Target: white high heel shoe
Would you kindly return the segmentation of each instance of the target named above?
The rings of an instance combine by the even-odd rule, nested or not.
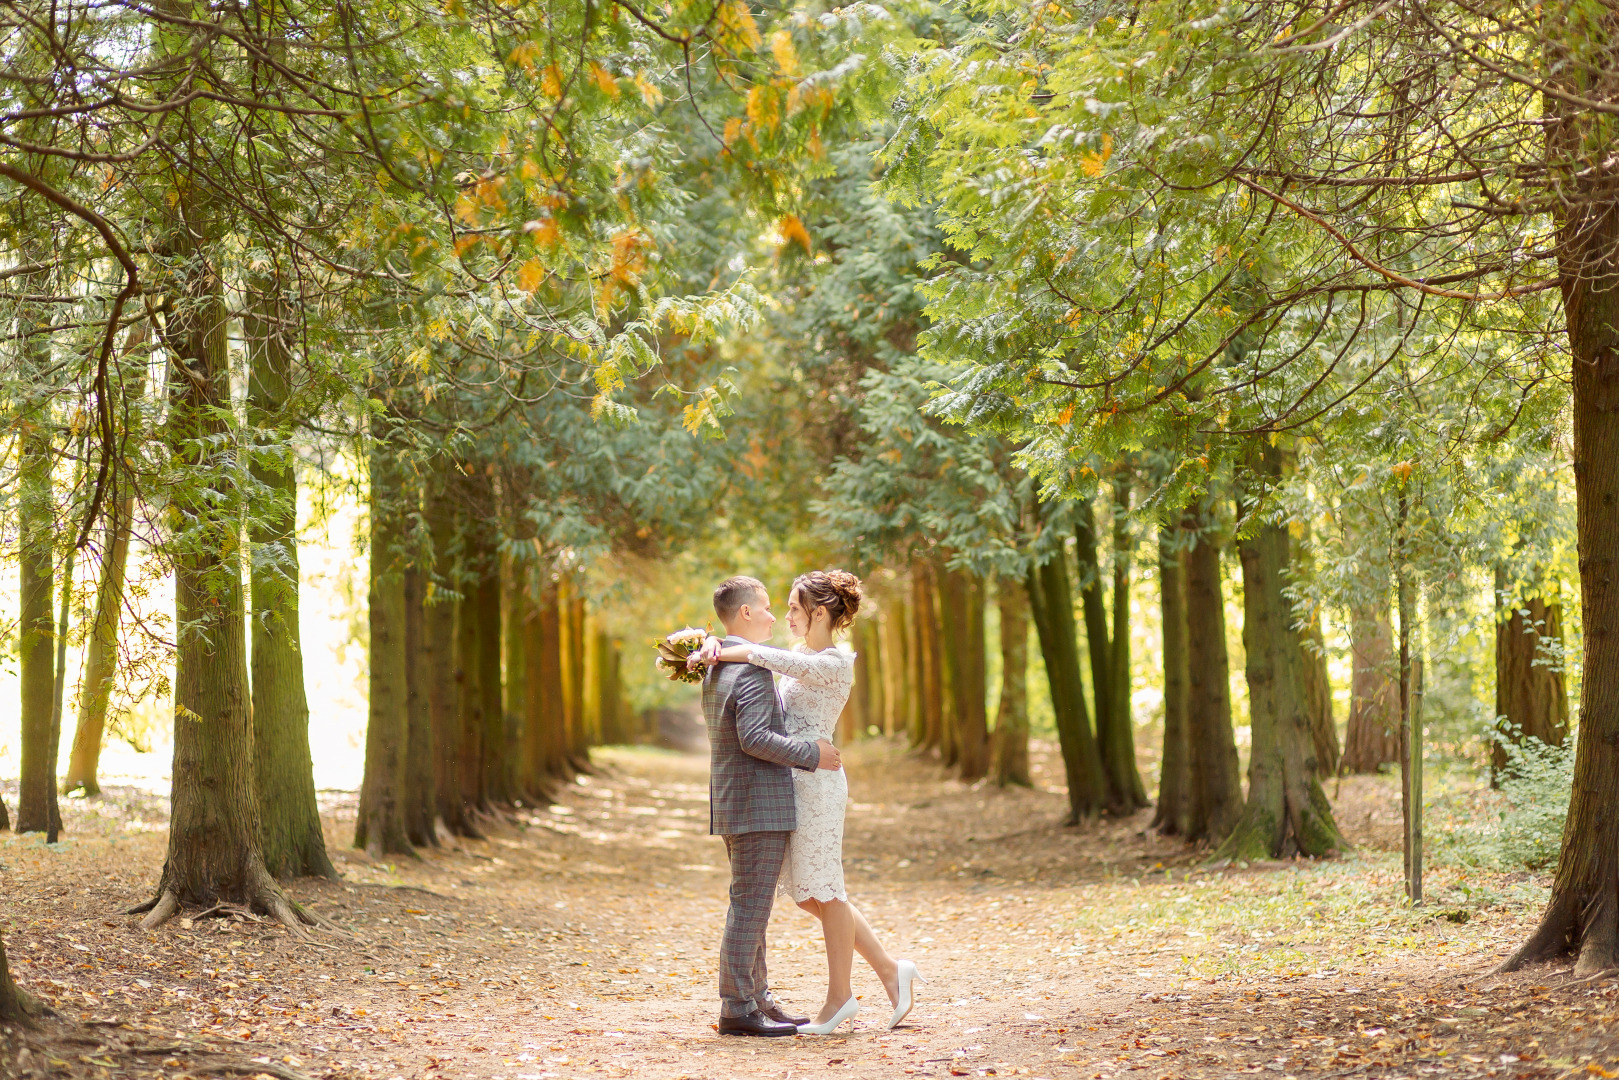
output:
[[[797,1027],[798,1034],[817,1035],[825,1035],[833,1033],[845,1021],[852,1022],[860,1010],[857,997],[851,996],[828,1021],[822,1024],[804,1024]]]
[[[888,1025],[888,1030],[892,1030],[900,1024],[912,1009],[914,1002],[912,987],[913,982],[925,982],[914,963],[907,959],[897,961],[898,998],[893,1015]]]

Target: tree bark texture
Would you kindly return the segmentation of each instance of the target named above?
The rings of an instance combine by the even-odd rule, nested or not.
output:
[[[940,744],[944,705],[944,684],[936,583],[931,565],[917,560],[911,568],[913,629],[917,663],[916,682],[919,702],[919,728],[912,731],[912,744],[925,749],[938,749]]]
[[[51,477],[53,449],[47,397],[42,396],[30,403],[21,423],[18,512],[20,619],[19,623],[20,729],[20,784],[15,828],[19,832],[48,832],[56,806],[55,747],[50,746],[55,681],[54,550],[55,510]],[[23,346],[24,366],[32,382],[43,382],[49,362],[48,336],[34,334]]]
[[[525,587],[527,572],[526,563],[503,552],[501,559],[501,636],[503,651],[503,719],[505,787],[511,800],[516,801],[523,795],[523,719],[528,668],[524,654],[527,644],[523,629],[530,615],[530,601]]]
[[[890,597],[886,610],[880,615],[884,646],[885,709],[884,734],[890,736],[911,730],[911,715],[915,705],[915,684],[912,680],[913,659],[909,635],[910,619],[905,595],[897,588]]]
[[[522,717],[521,762],[519,792],[527,802],[538,806],[549,803],[552,778],[552,711],[555,683],[546,681],[546,662],[542,651],[548,647],[542,621],[542,606],[534,600],[535,585],[541,574],[540,568],[531,564],[520,587],[525,594],[524,614],[520,630],[524,638],[522,658],[523,666],[521,713]]]
[[[1016,578],[1003,578],[997,582],[997,602],[1000,626],[1001,686],[991,753],[991,774],[998,785],[1032,786],[1028,749],[1029,727],[1027,697],[1028,592]]]
[[[1134,542],[1129,527],[1130,489],[1126,483],[1115,484],[1115,506],[1112,521],[1113,560],[1112,575],[1112,631],[1108,649],[1110,721],[1105,735],[1099,731],[1099,744],[1113,799],[1127,813],[1150,805],[1136,761],[1132,693],[1130,633],[1131,551]]]
[[[1252,734],[1247,800],[1241,817],[1217,854],[1230,859],[1283,858],[1299,854],[1318,857],[1347,847],[1335,823],[1315,766],[1313,733],[1302,664],[1303,656],[1292,623],[1292,608],[1284,592],[1291,545],[1285,525],[1266,522],[1239,545],[1244,581],[1244,619],[1243,632]],[[1261,451],[1266,477],[1280,476],[1274,449],[1266,444]]]
[[[490,536],[485,558],[481,560],[481,572],[473,586],[476,608],[479,676],[478,683],[482,697],[480,714],[482,719],[481,752],[482,789],[485,802],[493,806],[505,806],[511,803],[507,765],[507,737],[502,684],[501,590],[498,558]]]
[[[1311,618],[1297,634],[1304,694],[1310,721],[1317,776],[1324,777],[1337,775],[1341,757],[1333,709],[1333,699],[1323,633],[1318,615],[1313,613]]]
[[[578,771],[588,770],[591,735],[587,725],[584,708],[587,621],[586,606],[577,581],[572,581],[567,602],[561,613],[565,619],[567,651],[565,655],[569,676],[567,682],[571,689],[569,705],[571,712],[569,730],[572,741],[570,745],[571,766]]]
[[[404,631],[406,719],[405,756],[402,790],[402,809],[406,838],[415,847],[438,847],[436,827],[437,796],[432,691],[433,676],[428,666],[433,654],[427,642],[428,615],[425,605],[428,575],[413,563],[403,570]]]
[[[1509,611],[1496,622],[1495,663],[1496,683],[1495,710],[1498,735],[1492,750],[1492,784],[1496,783],[1509,761],[1504,743],[1518,744],[1530,736],[1550,745],[1562,745],[1569,731],[1569,710],[1561,666],[1562,636],[1560,605],[1539,595],[1509,602]]]
[[[372,857],[415,854],[405,827],[404,791],[409,729],[403,536],[401,507],[402,475],[387,431],[373,431],[370,450],[369,673],[369,705],[363,778],[353,844]]]
[[[227,317],[220,275],[206,260],[218,244],[214,223],[195,205],[195,189],[187,185],[174,210],[178,220],[168,233],[176,255],[184,259],[174,312],[168,316],[165,340],[172,351],[168,435],[171,455],[184,474],[171,489],[172,553],[175,577],[176,633],[171,811],[167,855],[155,900],[139,909],[150,911],[141,925],[149,930],[167,919],[183,904],[244,903],[293,927],[316,920],[285,898],[265,865],[260,848],[261,824],[254,771],[254,738],[245,636],[245,609],[240,556],[241,507],[230,478],[229,433],[222,416],[230,411],[226,334]]]
[[[33,1028],[35,1019],[41,1015],[43,1010],[39,1001],[17,986],[10,971],[5,947],[0,943],[0,1023]]]
[[[850,697],[839,722],[837,734],[839,743],[843,743],[865,734],[868,728],[881,713],[882,701],[880,645],[875,618],[869,617],[857,619],[851,629],[852,647],[855,653],[854,681]]]
[[[260,840],[266,867],[281,880],[301,876],[338,877],[327,853],[318,808],[308,736],[309,720],[299,626],[300,565],[296,530],[297,482],[290,439],[291,419],[285,415],[291,380],[291,357],[284,338],[284,323],[292,316],[282,308],[274,280],[256,280],[243,324],[249,362],[248,419],[261,440],[277,433],[283,442],[275,461],[259,455],[251,462],[254,477],[267,493],[269,503],[250,520],[252,633],[251,671],[255,782],[261,811]]]
[[[1352,673],[1350,707],[1340,768],[1346,773],[1369,774],[1399,760],[1399,708],[1398,685],[1394,675],[1393,634],[1387,600],[1382,603],[1357,607],[1351,613],[1351,647]]]
[[[1027,590],[1044,660],[1069,793],[1069,824],[1076,824],[1101,812],[1106,806],[1106,780],[1086,708],[1079,664],[1077,634],[1073,616],[1072,593],[1066,570],[1066,558],[1058,556],[1030,570]]]
[[[1567,951],[1577,951],[1576,974],[1582,976],[1619,966],[1619,177],[1602,149],[1613,144],[1613,117],[1546,96],[1547,151],[1566,201],[1556,213],[1559,278],[1571,354],[1573,460],[1583,636],[1580,730],[1575,757],[1573,784],[1556,878],[1540,926],[1503,966],[1508,968]],[[1589,59],[1581,63],[1553,55],[1547,69],[1576,96],[1601,95],[1610,106],[1617,96],[1609,74],[1619,65],[1619,33],[1610,8],[1596,15],[1547,14],[1558,23],[1551,41],[1581,42]]]
[[[560,692],[563,680],[562,621],[558,583],[548,573],[542,582],[537,615],[539,643],[538,673],[544,692],[540,700],[544,739],[546,770],[550,776],[565,781],[572,778],[565,702]]]
[[[458,632],[459,588],[457,573],[458,533],[453,472],[446,467],[426,491],[425,510],[433,551],[432,578],[424,592],[422,659],[428,678],[427,690],[433,737],[434,779],[437,815],[451,835],[473,838],[481,835],[470,816],[461,788],[462,721],[461,712],[462,674]]]
[[[1198,535],[1187,553],[1185,563],[1187,627],[1188,696],[1187,725],[1193,783],[1188,841],[1220,843],[1228,836],[1242,813],[1243,803],[1239,762],[1232,724],[1223,594],[1219,549],[1211,535]],[[1184,527],[1195,534],[1199,524],[1194,517]]]
[[[1076,544],[1077,578],[1085,629],[1085,643],[1099,750],[1102,755],[1104,772],[1108,775],[1110,805],[1122,807],[1124,803],[1115,786],[1108,756],[1110,752],[1108,744],[1114,716],[1111,688],[1112,669],[1107,615],[1102,586],[1102,573],[1097,549],[1098,543],[1093,507],[1090,501],[1082,500],[1076,504]]]
[[[1159,527],[1159,559],[1160,606],[1164,704],[1164,719],[1159,796],[1152,827],[1165,835],[1186,835],[1190,832],[1194,779],[1191,773],[1192,750],[1189,739],[1188,709],[1189,679],[1187,613],[1185,589],[1184,555],[1175,528]]]
[[[99,568],[95,611],[89,633],[79,699],[79,709],[68,767],[60,790],[64,794],[82,789],[87,798],[99,795],[98,768],[117,667],[119,634],[134,508],[133,490],[117,470],[113,470]],[[128,334],[121,362],[120,383],[124,402],[135,403],[144,397],[147,360],[146,350],[147,324],[142,322]],[[136,433],[126,432],[126,438],[136,438]],[[126,414],[137,415],[132,408]]]
[[[982,778],[988,772],[988,746],[983,582],[981,578],[966,571],[940,569],[941,625],[944,631],[946,664],[950,681],[951,718],[945,727],[953,733],[954,764],[959,768],[961,779],[970,782]]]

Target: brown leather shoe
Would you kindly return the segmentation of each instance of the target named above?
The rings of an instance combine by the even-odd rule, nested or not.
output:
[[[718,1027],[719,1034],[758,1037],[776,1037],[793,1036],[797,1034],[796,1025],[779,1022],[766,1015],[763,1011],[756,1009],[745,1016],[737,1017],[721,1016]]]
[[[778,1003],[772,1003],[769,1007],[763,1010],[764,1015],[777,1022],[791,1024],[796,1027],[810,1022],[809,1017],[798,1017],[787,1014]]]

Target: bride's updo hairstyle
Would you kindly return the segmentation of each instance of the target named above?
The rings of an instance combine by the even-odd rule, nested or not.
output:
[[[836,633],[849,627],[853,623],[861,601],[861,582],[855,575],[843,570],[817,571],[799,576],[793,583],[792,589],[799,592],[801,603],[808,609],[823,608],[828,612],[831,632]]]

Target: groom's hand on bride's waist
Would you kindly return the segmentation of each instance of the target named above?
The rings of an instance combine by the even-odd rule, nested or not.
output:
[[[817,744],[821,753],[817,767],[819,769],[835,771],[841,768],[841,755],[837,748],[825,739],[818,739]]]

